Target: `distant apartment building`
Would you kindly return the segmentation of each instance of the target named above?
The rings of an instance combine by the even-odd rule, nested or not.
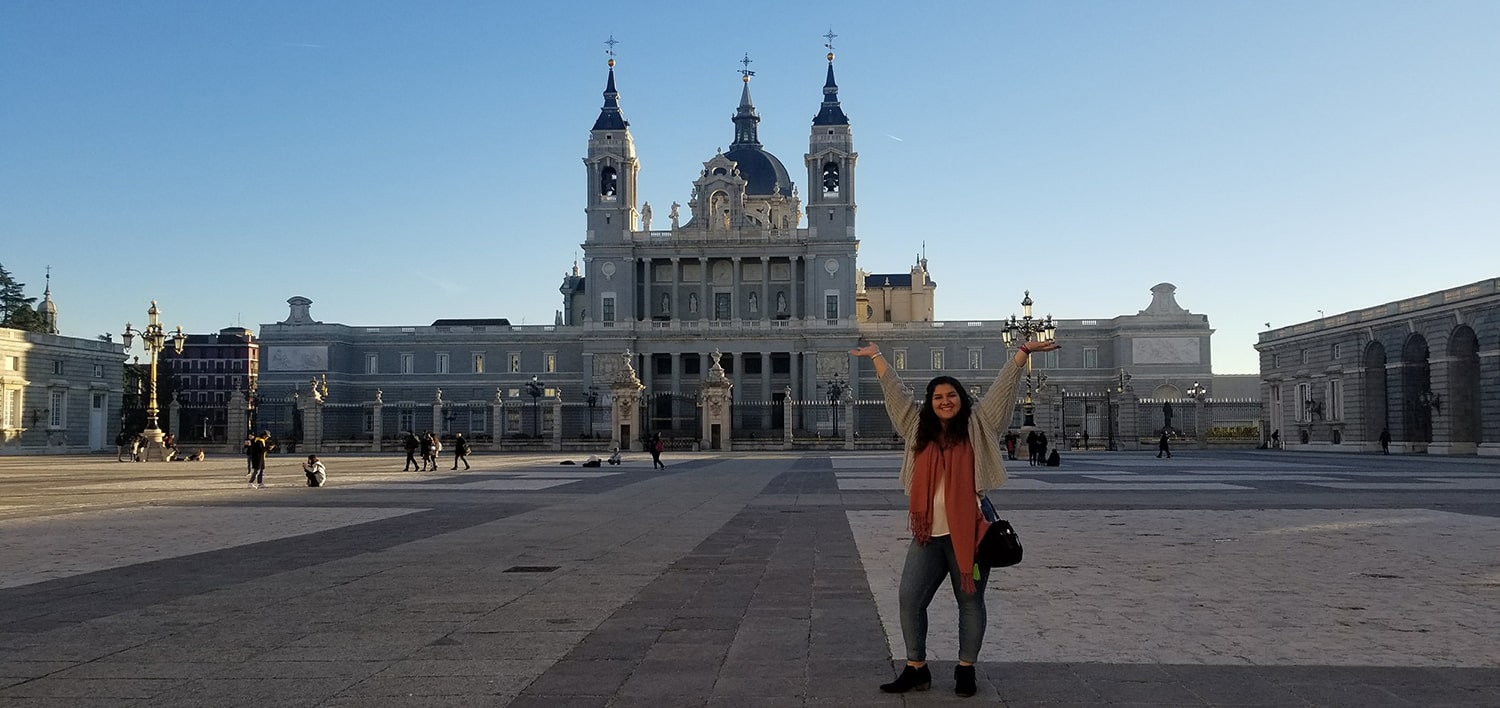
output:
[[[180,355],[170,347],[162,354],[158,376],[159,406],[165,411],[172,402],[176,417],[164,426],[183,440],[223,440],[227,421],[224,407],[235,390],[250,395],[257,387],[259,372],[259,344],[251,330],[241,327],[222,328],[217,334],[190,334]]]

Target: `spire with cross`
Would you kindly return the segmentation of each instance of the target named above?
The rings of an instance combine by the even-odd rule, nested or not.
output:
[[[748,57],[748,53],[746,53],[740,62],[745,67],[737,72],[742,74],[742,80],[747,83],[749,82],[750,78],[754,76],[756,73],[748,68],[753,61]]]

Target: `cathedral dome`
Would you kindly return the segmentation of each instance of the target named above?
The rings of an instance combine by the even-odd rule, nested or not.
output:
[[[746,195],[751,196],[770,196],[778,192],[782,195],[788,197],[792,196],[793,184],[789,174],[783,164],[778,158],[757,145],[740,144],[732,147],[724,156],[737,163],[737,168],[742,178],[746,180]]]

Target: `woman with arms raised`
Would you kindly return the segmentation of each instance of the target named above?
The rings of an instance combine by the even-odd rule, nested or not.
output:
[[[999,442],[1013,413],[1018,385],[1030,354],[1058,349],[1055,341],[1023,342],[976,405],[965,388],[954,377],[938,376],[927,384],[925,397],[918,402],[873,343],[850,351],[851,355],[870,358],[882,387],[889,417],[907,443],[899,479],[909,498],[909,524],[913,538],[907,552],[900,585],[900,617],[908,664],[895,681],[880,686],[884,692],[897,693],[930,688],[931,674],[926,665],[927,608],[945,578],[951,583],[959,609],[959,662],[955,670],[955,693],[966,697],[976,694],[975,665],[987,622],[983,592],[990,570],[978,568],[974,560],[981,529],[979,496],[1005,482],[1005,471]]]

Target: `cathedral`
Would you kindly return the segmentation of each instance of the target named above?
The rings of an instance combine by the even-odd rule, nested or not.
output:
[[[316,321],[308,297],[292,296],[287,320],[262,326],[259,398],[282,401],[320,389],[319,404],[364,408],[362,413],[327,417],[322,439],[371,440],[409,430],[461,432],[482,442],[611,438],[611,385],[627,378],[641,386],[633,432],[699,443],[703,381],[714,375],[732,386],[732,429],[719,449],[786,437],[890,439],[873,373],[846,353],[864,339],[878,342],[907,381],[917,387],[937,373],[953,374],[979,391],[995,377],[1009,349],[1002,336],[1009,304],[990,321],[937,321],[934,283],[924,256],[902,272],[866,273],[857,260],[858,156],[830,54],[804,157],[801,189],[783,161],[761,144],[748,71],[742,73],[739,103],[732,120],[732,142],[703,163],[686,203],[653,210],[636,191],[641,161],[620,103],[613,58],[584,154],[585,215],[582,256],[561,284],[562,306],[553,325],[514,325],[505,319],[437,319],[429,325],[360,327]],[[1056,336],[1066,346],[1035,361],[1057,392],[1055,414],[1040,413],[1059,433],[1091,431],[1102,441],[1107,412],[1063,392],[1103,391],[1128,366],[1135,386],[1150,385],[1148,395],[1179,397],[1191,381],[1211,380],[1208,318],[1177,306],[1174,287],[1164,282],[1151,289],[1151,305],[1135,314],[1110,318],[1057,320]],[[995,292],[996,302],[1020,303],[1022,283],[1015,292]]]

